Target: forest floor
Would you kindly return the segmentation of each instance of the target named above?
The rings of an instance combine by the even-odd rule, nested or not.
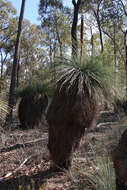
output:
[[[106,118],[100,118],[93,129],[87,130],[85,135],[81,141],[79,149],[73,154],[72,165],[71,169],[62,173],[53,173],[50,169],[51,162],[49,158],[49,154],[47,148],[48,133],[47,132],[47,124],[45,123],[39,128],[24,130],[18,129],[18,122],[14,122],[6,132],[6,135],[1,132],[0,153],[0,190],[89,190],[95,190],[97,184],[95,177],[99,169],[97,162],[97,158],[110,154],[110,152],[113,148],[118,142],[120,135],[125,128],[127,120],[125,116],[116,117],[116,115],[107,115]]]

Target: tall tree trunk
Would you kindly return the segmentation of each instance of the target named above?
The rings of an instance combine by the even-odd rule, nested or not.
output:
[[[77,30],[78,16],[80,6],[81,2],[81,0],[78,0],[76,4],[76,1],[74,0],[72,0],[72,2],[74,6],[74,13],[72,26],[71,30],[72,44],[72,57],[75,58],[77,57],[78,53],[78,47],[77,34]]]
[[[84,30],[84,16],[82,14],[81,19],[81,26],[80,39],[81,46],[80,57],[80,63],[82,61],[82,57],[83,49],[83,44]]]
[[[18,26],[18,30],[16,42],[15,49],[13,64],[12,68],[11,79],[10,87],[9,96],[9,100],[8,104],[10,108],[11,106],[11,111],[8,118],[10,121],[12,118],[14,103],[14,92],[16,84],[17,69],[19,57],[19,53],[20,45],[21,38],[22,26],[24,13],[25,5],[26,0],[22,0],[21,10],[20,13]]]
[[[116,61],[116,31],[115,22],[114,24],[114,38],[113,36],[114,43],[113,41],[114,45],[114,58],[115,68],[117,66]]]
[[[3,65],[4,65],[2,51],[1,54],[1,80],[3,76]]]
[[[20,65],[18,61],[17,72],[17,76],[16,85],[18,88],[19,84],[19,75]]]
[[[54,84],[56,84],[56,69],[54,61],[53,62],[53,76]],[[56,39],[53,46],[55,47],[53,47],[54,51],[53,54],[54,52],[53,56],[53,60],[55,60],[56,56]],[[55,38],[54,37],[54,39],[55,39]]]
[[[103,53],[104,49],[103,42],[102,33],[101,29],[100,22],[98,22],[99,33],[100,37],[101,49],[101,53]]]
[[[115,73],[115,82],[117,87],[119,87],[119,75],[118,68],[117,55],[116,41],[116,26],[114,21],[113,25],[114,29],[113,39],[114,53],[114,59]]]
[[[57,38],[59,45],[60,56],[62,57],[63,53],[62,46],[62,42],[60,38],[60,36],[58,31],[57,22],[56,25],[56,32]]]
[[[56,47],[54,47],[56,46],[52,47],[52,41],[50,37],[49,53],[50,63],[50,67],[52,71],[52,81],[54,86],[55,84],[56,80],[55,82],[56,78],[55,80],[56,75],[55,68],[53,60],[54,57],[52,57],[55,56],[55,51]],[[53,51],[54,51],[54,55],[53,55]]]
[[[99,16],[99,14],[94,11],[94,14],[97,22],[99,33],[100,39],[101,49],[101,53],[103,53],[104,49],[103,41],[102,34],[101,26]]]
[[[127,96],[127,31],[126,29],[125,36],[125,40],[124,38],[125,44],[125,67],[126,79],[125,77],[126,83],[126,98]]]
[[[93,57],[94,53],[94,38],[92,30],[92,27],[90,27],[91,39],[91,43],[90,41],[91,45],[91,54]]]

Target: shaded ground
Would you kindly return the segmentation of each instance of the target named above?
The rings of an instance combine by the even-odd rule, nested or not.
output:
[[[79,190],[77,189],[84,190],[91,189],[96,186],[95,182],[90,176],[94,175],[97,169],[95,164],[93,168],[93,165],[96,154],[101,155],[101,157],[104,152],[102,144],[104,143],[106,147],[110,146],[109,141],[112,140],[112,136],[110,137],[111,131],[118,126],[125,124],[126,118],[122,117],[120,120],[113,115],[109,118],[109,114],[106,120],[104,116],[104,118],[100,118],[97,124],[105,122],[119,122],[117,123],[110,123],[107,125],[97,125],[93,130],[87,131],[85,137],[82,139],[79,150],[74,154],[73,159],[72,168],[67,172],[63,174],[53,173],[50,169],[51,164],[47,148],[47,136],[48,138],[47,130],[47,126],[43,124],[40,129],[35,129],[23,130],[17,129],[18,123],[12,124],[11,128],[1,140],[5,143],[0,143],[0,190],[34,190],[58,190]],[[13,130],[13,125],[16,125],[15,130]],[[109,140],[105,140],[106,136],[108,136]],[[18,145],[23,145],[14,147],[14,145]],[[8,147],[13,147],[12,149],[8,149]],[[99,143],[102,147],[101,150]],[[110,121],[107,119],[110,118]]]

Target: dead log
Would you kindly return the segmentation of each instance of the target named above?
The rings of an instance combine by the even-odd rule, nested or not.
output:
[[[37,139],[33,141],[29,141],[25,143],[19,143],[12,145],[8,147],[3,147],[5,148],[0,149],[0,153],[7,152],[9,152],[16,149],[21,148],[30,147],[37,143],[43,142],[42,141],[46,138],[39,138],[41,139]]]

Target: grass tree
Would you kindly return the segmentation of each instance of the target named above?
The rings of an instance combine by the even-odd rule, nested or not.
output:
[[[126,190],[127,188],[127,130],[126,128],[122,135],[117,146],[116,146],[112,152],[112,158],[115,171],[116,183],[116,190]]]
[[[78,146],[81,138],[84,134],[86,128],[90,128],[93,124],[93,123],[96,118],[98,107],[98,101],[100,101],[102,95],[107,97],[109,94],[109,92],[111,81],[109,69],[102,64],[102,59],[98,57],[90,58],[80,60],[76,59],[72,61],[65,59],[58,59],[58,66],[57,70],[59,74],[55,92],[47,113],[47,120],[49,124],[49,128],[48,147],[50,153],[51,159],[54,163],[54,167],[58,168],[62,168],[68,169],[71,165],[71,159],[72,153]]]
[[[46,108],[48,104],[48,99],[47,94],[48,90],[47,85],[42,84],[37,82],[37,83],[30,84],[26,86],[23,88],[18,88],[16,91],[16,96],[21,98],[21,100],[19,104],[18,110],[18,114],[22,129],[32,128],[36,125],[37,126],[41,120],[43,112],[44,114],[46,109]]]

